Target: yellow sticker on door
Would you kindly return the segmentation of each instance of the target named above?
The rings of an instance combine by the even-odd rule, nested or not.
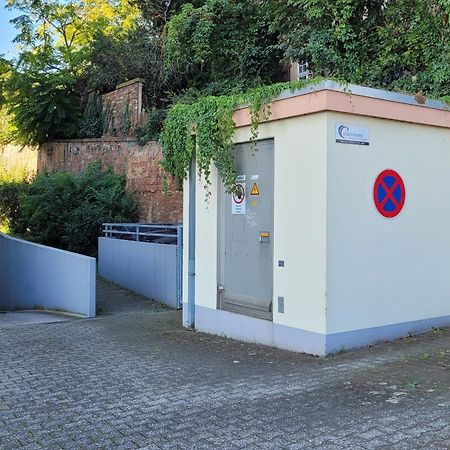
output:
[[[255,195],[255,196],[260,194],[258,187],[256,183],[253,183],[253,185],[251,191],[251,195]]]

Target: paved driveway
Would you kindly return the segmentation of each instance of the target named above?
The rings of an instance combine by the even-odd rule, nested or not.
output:
[[[180,312],[170,311],[104,283],[99,284],[99,300],[101,312],[100,318],[0,330],[0,447],[4,449],[29,448],[59,449],[128,448],[182,449],[203,448],[283,448],[326,449],[355,448],[450,449],[450,332],[444,330],[329,358],[316,358],[187,331],[180,327]]]

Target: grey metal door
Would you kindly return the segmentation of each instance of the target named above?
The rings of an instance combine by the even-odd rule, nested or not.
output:
[[[256,145],[250,143],[235,145],[235,157],[239,175],[236,181],[237,186],[236,193],[231,195],[222,190],[220,223],[221,241],[219,260],[219,271],[218,302],[220,308],[265,319],[272,319],[273,273],[273,171],[273,140],[258,141]]]

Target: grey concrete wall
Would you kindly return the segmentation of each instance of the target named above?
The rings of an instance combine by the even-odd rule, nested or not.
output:
[[[177,308],[176,257],[176,245],[172,245],[131,241],[100,237],[99,242],[99,274],[106,279],[140,294],[164,303],[172,307]]]
[[[0,233],[0,308],[12,310],[17,309],[41,309],[58,310],[90,317],[95,317],[96,273],[96,262],[94,258],[41,245],[10,237]]]

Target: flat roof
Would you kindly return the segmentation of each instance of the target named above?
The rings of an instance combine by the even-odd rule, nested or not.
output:
[[[440,127],[450,128],[450,105],[438,100],[424,98],[408,94],[394,92],[351,84],[345,84],[330,80],[325,80],[318,83],[310,84],[302,88],[294,90],[285,90],[271,102],[271,115],[268,122],[320,112],[331,111],[372,117]],[[237,127],[248,126],[251,122],[250,114],[248,106],[242,106],[235,111],[233,118]]]
[[[319,83],[307,85],[303,88],[294,91],[286,90],[280,94],[280,96],[275,100],[279,100],[306,94],[326,90],[340,92],[349,95],[355,95],[389,101],[435,109],[450,111],[450,104],[448,104],[438,100],[426,98],[425,103],[420,103],[416,100],[416,96],[412,94],[401,93],[351,84],[345,84],[337,82],[333,80],[324,80]]]

